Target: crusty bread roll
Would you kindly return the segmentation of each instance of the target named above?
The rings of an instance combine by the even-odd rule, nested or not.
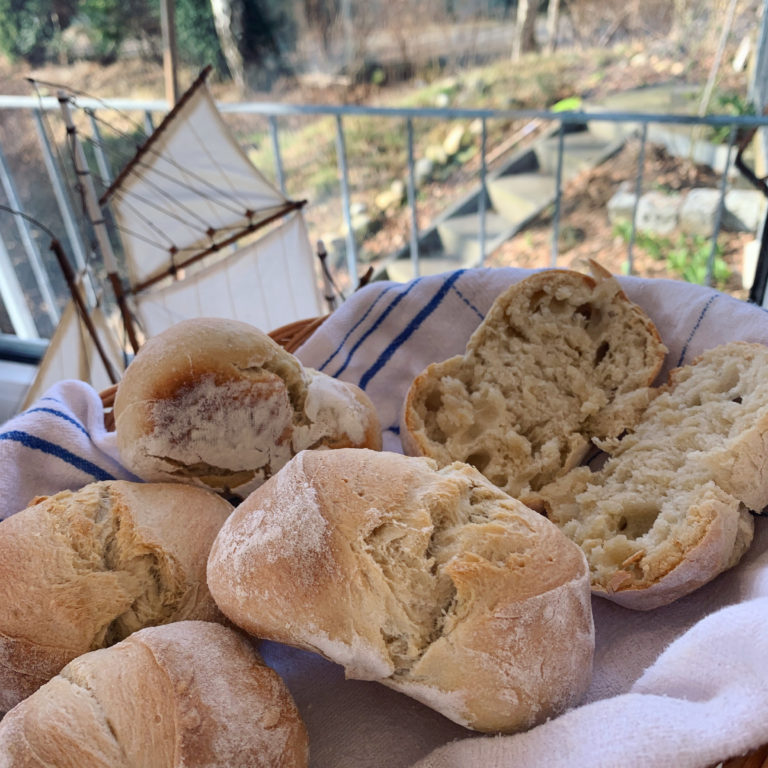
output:
[[[0,711],[6,711],[47,681],[75,656],[115,643],[141,627],[185,619],[222,620],[205,583],[206,557],[216,534],[233,507],[210,491],[177,484],[143,484],[118,481],[90,484],[79,491],[59,493],[0,522],[0,582],[3,586],[3,599],[0,603]]]
[[[138,631],[111,648],[90,652],[70,662],[58,675],[8,713],[0,723],[0,767],[7,768],[305,768],[308,758],[307,733],[287,688],[275,672],[265,665],[252,647],[237,631],[207,622],[187,621]]]
[[[595,279],[573,271],[545,269],[502,292],[468,342],[465,354],[429,366],[413,383],[406,398],[400,434],[405,453],[433,457],[441,466],[457,460],[470,463],[511,496],[523,498],[582,461],[593,437],[614,437],[633,424],[649,400],[649,387],[660,370],[666,351],[651,320],[621,292],[617,281],[604,272]]]
[[[438,471],[434,461],[359,448],[329,452],[303,451],[232,513],[212,547],[208,568],[209,589],[223,612],[235,623],[254,635],[314,651],[344,666],[347,677],[379,681],[426,704],[460,724],[482,731],[512,731],[536,724],[578,702],[590,681],[594,638],[587,570],[583,553],[542,516],[500,491],[469,465],[456,463]]]
[[[195,319],[181,322],[148,341],[129,366],[118,388],[114,409],[119,450],[124,464],[144,480],[189,482],[238,498],[244,497],[303,448],[365,447],[381,449],[381,427],[370,399],[357,387],[303,366],[299,361],[265,334],[246,323],[222,319]]]
[[[586,467],[578,468],[540,492],[550,518],[585,551],[590,565],[594,591],[627,607],[648,610],[671,602],[704,584],[737,562],[752,541],[754,522],[748,510],[760,511],[768,501],[768,346],[735,342],[708,350],[690,365],[673,370],[666,384],[635,427],[625,437],[602,444],[611,456],[602,469],[593,473]]]

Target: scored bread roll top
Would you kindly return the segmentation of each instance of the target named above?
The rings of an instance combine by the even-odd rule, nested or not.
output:
[[[93,483],[76,492],[63,491],[0,522],[0,577],[5,597],[0,603],[0,711],[6,711],[57,673],[70,660],[83,653],[115,643],[144,626],[188,618],[213,621],[223,620],[205,584],[206,559],[215,535],[233,507],[210,491],[177,484],[147,484],[116,481]]]
[[[543,517],[500,491],[469,465],[455,464],[438,471],[431,460],[357,449],[328,452],[303,451],[237,508],[222,528],[210,552],[208,584],[221,610],[235,623],[254,635],[314,651],[344,666],[347,677],[379,681],[421,701],[462,725],[485,731],[511,731],[528,727],[566,709],[581,699],[590,679],[594,640],[587,570],[583,553]]]
[[[442,465],[458,460],[470,463],[506,492],[523,499],[583,460],[592,439],[614,437],[633,425],[652,396],[649,388],[660,370],[666,351],[651,320],[621,292],[618,282],[603,270],[596,279],[570,270],[544,270],[510,287],[498,297],[467,343],[466,353],[431,365],[416,378],[408,392],[402,416],[401,437],[405,453],[432,457]]]
[[[674,370],[637,425],[620,439],[601,444],[610,455],[604,467],[595,473],[582,466],[540,491],[550,519],[583,548],[589,561],[594,592],[634,609],[653,609],[682,597],[737,563],[752,542],[754,523],[749,510],[761,511],[768,503],[768,346],[734,341],[708,350],[690,364]]]
[[[301,365],[300,361],[259,330],[247,324],[232,320],[205,318],[185,321],[148,340],[126,371],[117,391],[114,409],[119,450],[124,464],[144,480],[185,482],[204,486],[220,492],[242,498],[288,461],[297,451],[308,448],[381,447],[381,428],[371,401],[360,388]]]
[[[111,648],[89,652],[70,662],[59,674],[7,714],[0,724],[0,764],[5,768],[226,768],[306,768],[308,755],[306,730],[288,690],[275,672],[265,665],[251,645],[237,631],[207,622],[186,621],[140,630]]]

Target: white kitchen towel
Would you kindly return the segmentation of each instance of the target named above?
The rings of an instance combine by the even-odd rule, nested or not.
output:
[[[261,643],[264,658],[282,675],[294,695],[309,732],[312,768],[552,768],[705,767],[768,741],[768,519],[759,518],[754,544],[738,566],[682,600],[651,612],[634,612],[598,598],[593,599],[597,643],[593,681],[582,705],[526,733],[500,737],[475,735],[413,700],[375,683],[345,679],[341,668],[317,656],[274,643]],[[495,297],[507,286],[531,273],[520,269],[481,269],[454,272],[405,283],[373,283],[351,296],[296,354],[304,363],[362,386],[376,404],[385,432],[385,449],[399,451],[399,413],[410,382],[427,364],[460,353]],[[0,428],[0,516],[17,511],[33,496],[80,485],[103,476],[128,477],[119,464],[113,436],[103,430],[100,398],[83,383],[63,383],[28,411]],[[675,281],[619,278],[624,289],[654,320],[669,351],[665,371],[720,343],[737,339],[768,343],[768,312],[715,291]]]
[[[99,394],[84,382],[66,381],[57,384],[27,410],[0,426],[0,520],[25,508],[34,497],[49,495],[65,489],[77,489],[90,482],[117,479],[137,479],[119,464],[114,434],[107,432],[104,423],[104,410]]]

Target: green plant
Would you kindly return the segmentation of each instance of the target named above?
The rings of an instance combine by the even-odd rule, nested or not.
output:
[[[669,251],[673,246],[672,241],[668,238],[641,230],[635,232],[635,245],[656,261],[663,261]],[[631,236],[632,225],[630,221],[624,220],[620,220],[615,223],[613,227],[613,235],[621,238],[624,242],[629,243]]]
[[[702,285],[706,284],[712,252],[711,239],[702,235],[679,233],[675,239],[653,233],[638,230],[635,235],[634,245],[656,261],[665,261],[668,270],[685,281]],[[727,282],[731,274],[730,270],[723,258],[723,247],[718,243],[715,247],[714,259],[712,265],[712,280],[715,285],[722,286]],[[613,234],[628,243],[631,238],[631,222],[619,221],[613,225]]]
[[[706,283],[712,251],[711,239],[700,235],[680,235],[674,248],[667,254],[667,261],[671,270],[688,282],[704,285]],[[730,270],[722,257],[722,248],[721,244],[715,244],[715,250],[712,268],[712,280],[717,285],[723,285],[730,278]]]
[[[735,92],[718,93],[713,100],[713,114],[740,116],[754,116],[756,113],[754,105],[747,100],[742,94]],[[709,131],[709,141],[716,144],[726,143],[730,137],[730,126],[712,126]]]

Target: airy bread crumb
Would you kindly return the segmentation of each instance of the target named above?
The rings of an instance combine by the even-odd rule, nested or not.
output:
[[[660,370],[666,351],[651,320],[622,293],[616,280],[601,273],[597,280],[569,270],[549,270],[532,275],[501,294],[468,342],[465,354],[431,365],[415,380],[408,394],[402,420],[401,437],[406,454],[430,456],[443,465],[455,460],[470,463],[511,496],[526,496],[580,463],[595,437],[603,439],[617,436],[634,423],[651,398],[649,387]]]
[[[707,351],[691,365],[676,369],[637,425],[621,439],[601,443],[610,456],[604,467],[595,473],[582,466],[540,492],[550,519],[584,550],[589,560],[594,590],[630,607],[653,608],[681,597],[736,563],[747,549],[753,536],[753,520],[748,510],[761,511],[768,500],[768,346],[734,341]]]

